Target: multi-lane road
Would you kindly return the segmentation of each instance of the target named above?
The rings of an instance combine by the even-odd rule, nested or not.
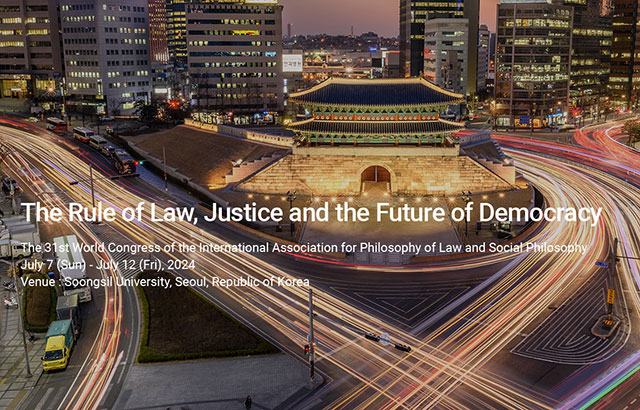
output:
[[[475,256],[401,268],[355,266],[276,254],[255,255],[234,253],[206,254],[159,253],[152,256],[167,262],[172,258],[194,260],[197,267],[174,272],[185,277],[260,278],[308,278],[314,286],[318,367],[328,381],[300,408],[452,408],[578,408],[590,402],[620,379],[620,369],[635,353],[638,343],[632,327],[637,326],[640,301],[637,291],[640,274],[634,260],[620,260],[617,278],[609,282],[594,262],[608,258],[612,237],[619,237],[624,254],[640,255],[636,233],[640,218],[636,153],[613,146],[603,127],[575,136],[579,146],[508,136],[496,136],[514,158],[521,173],[544,194],[549,206],[603,207],[603,218],[596,228],[564,222],[539,225],[526,240],[556,244],[577,243],[588,246],[586,254],[517,253]],[[94,334],[79,343],[90,346],[69,372],[47,375],[25,403],[28,409],[114,407],[128,369],[135,360],[138,324],[137,302],[131,288],[106,288],[98,300],[102,305],[89,320],[100,323]],[[70,186],[70,181],[87,179],[88,162],[103,175],[115,174],[109,163],[91,149],[24,124],[0,128],[0,142],[11,150],[6,162],[30,193],[49,206],[61,206],[70,202],[91,203],[89,183]],[[307,288],[298,287],[199,289],[202,293],[288,353],[300,358],[307,334]],[[100,242],[155,244],[186,243],[190,244],[251,242],[255,241],[225,225],[154,222],[147,213],[134,223],[121,221],[100,225],[73,223],[64,227],[87,243]],[[143,202],[176,207],[180,202],[140,179],[95,180],[96,200],[118,209]],[[598,295],[604,287],[615,286],[621,296],[616,307],[626,322],[614,339],[603,342],[583,333],[590,315],[581,315],[583,324],[572,323],[580,303],[586,303],[595,314],[606,307]],[[388,332],[394,341],[413,347],[409,354],[365,340],[352,329],[375,333]],[[627,398],[613,399],[616,389],[597,405],[614,407]],[[127,276],[133,273],[116,270],[94,271],[94,275]],[[96,254],[93,259],[116,260],[126,255]],[[573,341],[575,349],[565,347]]]

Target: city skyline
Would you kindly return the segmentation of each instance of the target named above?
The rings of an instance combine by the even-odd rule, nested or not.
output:
[[[350,34],[351,26],[354,26],[354,35],[372,31],[385,37],[397,37],[399,33],[399,19],[397,18],[399,2],[386,0],[352,0],[345,4],[339,0],[327,0],[321,3],[313,3],[308,1],[280,0],[280,4],[284,5],[283,16],[283,23],[286,31],[286,24],[293,23],[293,34]],[[480,0],[480,24],[486,24],[493,33],[495,29],[497,0]],[[340,14],[335,12],[340,9]]]

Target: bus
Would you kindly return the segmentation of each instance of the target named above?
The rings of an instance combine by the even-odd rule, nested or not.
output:
[[[80,302],[86,302],[91,301],[92,297],[90,288],[87,281],[86,266],[77,237],[74,235],[68,235],[53,238],[55,248],[56,264],[59,274],[60,280],[63,290],[63,294],[66,296],[77,294]]]
[[[67,124],[66,122],[58,118],[54,117],[50,117],[46,119],[46,129],[55,133],[63,133],[68,131]]]
[[[108,145],[108,141],[104,138],[103,137],[98,135],[95,135],[89,138],[89,145],[95,149],[101,152],[102,147]]]
[[[139,163],[132,158],[126,151],[122,150],[117,150],[113,155],[114,165],[119,174],[134,174],[136,171],[136,167]]]
[[[92,130],[82,127],[75,127],[73,130],[73,137],[78,140],[85,143],[88,143],[91,137],[94,136],[94,132]]]

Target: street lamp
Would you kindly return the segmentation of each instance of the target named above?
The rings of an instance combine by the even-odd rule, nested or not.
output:
[[[21,331],[24,350],[26,367],[26,377],[28,378],[32,377],[26,341],[25,330],[26,332],[25,325],[23,318],[27,317],[23,313],[23,308],[22,304],[23,296],[22,297],[24,289],[20,286],[20,282],[17,278],[18,274],[18,270],[15,265],[12,238],[11,229],[9,229],[9,246],[11,258],[11,265],[13,268],[13,276],[14,286],[16,290],[18,300],[19,314],[19,321],[21,326],[22,332]]]
[[[93,178],[93,165],[89,163],[89,178],[72,181],[69,182],[69,185],[77,185],[81,182],[85,182],[90,181],[90,188],[92,200],[92,209],[95,210],[95,199],[94,184],[94,180],[101,179],[117,180],[123,178],[136,177],[140,175],[136,173],[132,174],[109,176],[97,178]],[[100,224],[96,219],[91,223]]]
[[[471,191],[467,191],[465,194],[465,191],[462,191],[462,199],[465,203],[466,206],[471,200],[472,193]],[[468,218],[465,218],[465,236],[468,236]]]
[[[291,214],[291,210],[293,206],[293,202],[297,199],[297,192],[295,189],[292,193],[292,191],[288,191],[286,195],[287,201],[288,201],[290,206],[289,210],[289,214]],[[295,225],[293,221],[290,220],[290,231],[292,238],[294,235],[295,229]]]

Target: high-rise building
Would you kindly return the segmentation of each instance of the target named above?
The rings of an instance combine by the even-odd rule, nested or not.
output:
[[[480,25],[478,33],[478,52],[477,57],[478,61],[477,66],[477,90],[482,91],[486,89],[486,81],[488,76],[489,66],[489,57],[490,35],[490,31],[486,25]]]
[[[564,4],[573,7],[572,51],[570,66],[570,104],[575,118],[590,117],[594,118],[598,116],[599,102],[607,98],[611,63],[612,29],[610,13],[608,9],[603,8],[603,0],[564,0]]]
[[[166,24],[168,47],[169,60],[176,66],[186,64],[187,56],[186,19],[185,20],[186,7],[192,0],[166,0]]]
[[[149,35],[151,55],[151,61],[155,63],[160,63],[164,64],[168,62],[169,57],[168,52],[167,27],[166,0],[147,0],[149,28]]]
[[[638,20],[640,12],[640,5],[639,0],[614,0],[613,21],[613,39],[611,61],[610,87],[614,101],[629,109],[634,109],[639,106],[640,94],[640,60],[637,56],[640,52],[640,34],[638,30]]]
[[[486,84],[486,91],[489,96],[493,96],[494,94],[495,80],[496,76],[495,69],[496,45],[496,35],[495,31],[490,33],[489,44],[488,69]]]
[[[545,0],[522,2],[515,0],[502,0],[497,9],[497,36],[495,96],[498,113],[496,125],[504,127],[528,126],[532,120],[535,127],[539,127],[546,123],[566,123],[569,103],[571,36],[573,24],[573,8],[560,4],[552,4]]]
[[[424,75],[426,79],[448,90],[465,95],[467,90],[466,80],[468,64],[468,53],[469,23],[467,19],[459,19],[439,18],[427,20],[425,27],[425,37],[424,48],[425,52],[424,63]]]
[[[33,0],[26,2],[22,0],[2,0],[0,7],[0,98],[24,98],[32,96],[37,97],[43,94],[53,94],[61,85],[61,81],[63,74],[63,68],[58,21],[57,0]]]
[[[149,101],[151,93],[151,73],[149,43],[147,2],[143,0],[60,0],[60,11],[64,56],[66,71],[67,105],[79,104],[93,106],[97,113],[132,113],[136,101]]]
[[[400,0],[400,54],[402,72],[405,77],[413,77],[422,75],[424,67],[424,38],[426,21],[432,19],[467,19],[469,26],[469,40],[467,44],[467,65],[462,69],[467,72],[465,77],[467,94],[472,94],[476,93],[477,73],[477,47],[479,12],[479,0],[461,0],[457,2],[449,2],[414,0]]]
[[[233,2],[214,0],[206,3],[193,3],[186,6],[186,19],[188,68],[191,79],[192,97],[200,105],[216,111],[251,114],[273,111],[283,111],[282,49],[282,6],[277,4],[277,0],[259,3],[250,1],[238,0]]]
[[[288,23],[287,26],[287,39],[290,40],[292,39],[293,25],[294,24]]]

